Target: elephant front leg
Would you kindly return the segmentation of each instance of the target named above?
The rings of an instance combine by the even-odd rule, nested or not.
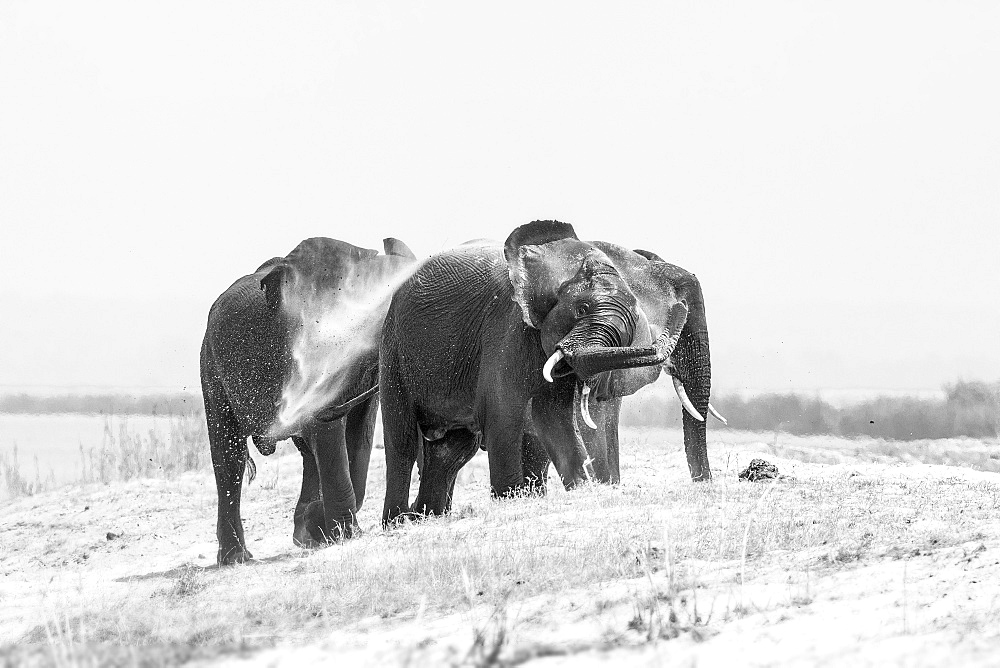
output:
[[[603,477],[597,476],[592,458],[589,454],[579,429],[591,429],[587,427],[578,428],[575,417],[576,407],[580,404],[575,380],[567,377],[545,387],[532,400],[532,420],[535,429],[546,449],[566,489],[570,489],[592,478],[603,479],[607,476],[606,454],[602,452],[603,438],[593,434],[594,446]]]
[[[320,479],[315,456],[306,439],[296,436],[293,441],[303,458],[303,475],[301,491],[294,513],[293,541],[295,545],[308,548],[316,548],[324,545],[329,534],[325,519],[325,514],[320,489]]]
[[[341,417],[330,422],[321,422],[309,427],[308,439],[313,449],[316,461],[327,531],[325,537],[329,542],[352,537],[356,529],[357,504],[352,484],[345,435],[345,418]]]
[[[527,429],[522,436],[522,451],[521,456],[523,479],[521,487],[526,493],[531,494],[546,495],[547,489],[548,469],[551,461],[542,442],[541,437]]]
[[[420,475],[420,483],[416,500],[413,505],[412,512],[424,515],[441,515],[450,511],[452,504],[454,487],[459,470],[474,457],[478,449],[477,439],[473,433],[465,429],[456,429],[447,432],[443,438],[432,442],[425,442],[423,449],[423,463]]]
[[[490,475],[491,497],[496,498],[505,498],[517,496],[524,489],[525,473],[522,457],[523,438],[525,426],[525,408],[527,404],[526,400],[508,403],[504,412],[498,411],[488,414],[484,422],[484,442],[488,457]]]

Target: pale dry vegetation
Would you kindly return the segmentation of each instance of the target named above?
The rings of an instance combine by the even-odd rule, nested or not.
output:
[[[78,477],[71,482],[76,484],[120,482],[140,478],[173,478],[187,471],[210,470],[210,454],[204,414],[201,410],[190,409],[183,412],[160,416],[168,422],[164,428],[137,429],[129,421],[128,416],[120,416],[117,421],[107,414],[94,418],[104,420],[100,444],[85,447],[81,442],[76,452]],[[40,464],[36,455],[33,459],[33,467],[28,467],[21,461],[16,444],[8,453],[0,448],[0,499],[28,496],[55,489],[59,485],[52,470]]]
[[[743,641],[770,648],[769,638],[783,638],[788,661],[834,660],[905,639],[897,651],[919,663],[931,641],[972,651],[997,646],[1000,538],[994,525],[1000,505],[1000,475],[916,464],[901,466],[885,443],[719,432],[709,442],[716,478],[710,485],[689,483],[678,430],[628,430],[623,446],[623,483],[500,502],[488,499],[487,469],[482,454],[462,473],[453,514],[383,532],[378,526],[384,476],[380,450],[373,455],[370,496],[361,516],[363,537],[313,553],[291,547],[291,511],[297,494],[299,459],[293,448],[283,445],[281,458],[259,460],[259,480],[246,488],[244,511],[249,546],[261,562],[220,570],[214,568],[214,485],[209,472],[102,487],[92,485],[34,496],[4,511],[0,569],[17,602],[0,619],[11,656],[61,665],[164,664],[222,658],[289,663],[332,656],[374,665],[515,665],[536,659],[581,661],[619,655],[634,660],[735,657],[753,664],[738,648]],[[735,474],[756,455],[776,463],[785,477],[766,483],[739,482]],[[758,663],[775,664],[781,656],[763,653]],[[976,445],[996,453],[996,442]]]

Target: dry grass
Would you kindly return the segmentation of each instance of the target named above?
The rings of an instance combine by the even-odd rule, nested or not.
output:
[[[77,584],[58,589],[61,603],[20,639],[35,644],[35,657],[61,666],[116,661],[124,647],[151,666],[226,653],[245,653],[315,643],[378,657],[366,640],[382,630],[403,629],[391,661],[436,662],[469,665],[511,665],[539,657],[640,647],[676,639],[705,642],[737,620],[774,611],[813,606],[819,580],[837,578],[841,570],[941,554],[942,550],[989,541],[1000,503],[997,480],[977,481],[954,473],[867,464],[852,450],[858,443],[813,438],[777,446],[759,440],[759,435],[724,432],[710,446],[717,478],[710,484],[690,484],[679,448],[679,431],[629,431],[623,443],[623,484],[617,488],[595,485],[572,491],[500,502],[489,501],[484,457],[478,457],[461,475],[454,514],[382,532],[377,526],[384,476],[378,450],[373,462],[371,500],[362,513],[363,537],[312,554],[290,547],[290,515],[297,489],[297,455],[260,463],[264,481],[273,475],[274,485],[248,487],[244,512],[251,549],[266,561],[222,570],[193,565],[182,547],[174,558],[117,567],[117,585],[93,572],[106,545],[93,546],[88,568],[53,564],[79,574]],[[120,546],[125,555],[149,555],[187,524],[197,525],[202,564],[211,563],[214,503],[210,474],[191,474],[149,490],[128,486],[128,497],[147,502],[148,525]],[[765,485],[737,481],[738,468],[762,452],[789,476]],[[75,553],[51,538],[36,549]],[[458,633],[464,639],[446,651],[438,639]],[[993,623],[995,612],[970,617],[972,626]],[[837,467],[800,462],[837,457]],[[796,461],[785,457],[794,451],[813,453]],[[567,600],[582,602],[565,611]]]
[[[28,496],[52,489],[56,486],[54,476],[51,471],[43,477],[37,456],[34,457],[34,468],[35,474],[33,478],[26,476],[22,471],[18,455],[18,449],[15,443],[10,455],[0,450],[0,473],[3,485],[1,489],[0,498],[11,497]]]
[[[80,446],[81,468],[81,483],[99,482],[104,484],[142,478],[173,478],[187,471],[206,470],[210,469],[210,455],[204,415],[198,412],[170,416],[168,429],[165,434],[154,429],[148,429],[145,433],[137,432],[131,428],[127,421],[120,423],[117,430],[113,429],[111,421],[106,418],[102,443],[99,447],[86,449]]]
[[[187,471],[210,470],[210,455],[204,415],[201,411],[192,410],[169,416],[167,428],[138,430],[129,422],[128,416],[115,421],[109,416],[103,417],[104,428],[100,445],[86,448],[81,444],[79,448],[80,473],[78,479],[69,484],[110,483],[142,478],[161,478],[172,479]],[[10,454],[0,451],[0,498],[14,498],[34,495],[57,488],[55,477],[51,470],[43,474],[35,456],[34,477],[25,474],[15,446]]]

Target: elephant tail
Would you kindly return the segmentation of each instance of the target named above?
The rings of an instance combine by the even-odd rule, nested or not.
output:
[[[248,484],[252,483],[256,476],[256,466],[255,462],[252,457],[248,445],[246,445],[246,462],[247,468]]]

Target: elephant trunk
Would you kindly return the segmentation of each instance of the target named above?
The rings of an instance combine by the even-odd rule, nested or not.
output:
[[[592,377],[604,372],[639,367],[654,366],[663,363],[666,358],[660,354],[652,347],[637,348],[629,347],[618,347],[612,348],[596,347],[583,348],[565,353],[566,360],[578,377],[585,379]]]
[[[696,410],[702,416],[707,416],[711,390],[711,365],[708,332],[689,333],[685,332],[682,336],[673,356],[672,373],[676,379],[680,380],[688,397]],[[682,407],[685,452],[691,476],[693,481],[706,481],[711,479],[711,472],[707,453],[706,424],[704,419],[699,421]]]

